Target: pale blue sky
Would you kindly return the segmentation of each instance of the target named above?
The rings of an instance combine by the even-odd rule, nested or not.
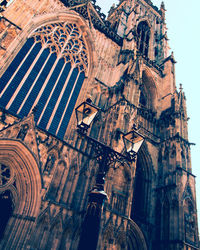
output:
[[[196,183],[198,213],[199,229],[200,227],[200,153],[200,118],[199,114],[200,104],[200,82],[198,74],[200,71],[200,49],[198,48],[200,45],[200,20],[199,18],[200,0],[165,0],[166,16],[166,20],[168,31],[169,44],[171,48],[171,51],[174,51],[175,60],[177,61],[176,68],[176,84],[178,89],[181,82],[187,99],[187,111],[190,118],[188,125],[189,125],[189,141],[196,143],[196,146],[191,146],[192,158],[192,164],[193,174],[197,176]],[[106,14],[114,2],[118,4],[119,0],[97,0],[97,4],[102,8],[102,12]],[[151,0],[159,8],[162,0]]]

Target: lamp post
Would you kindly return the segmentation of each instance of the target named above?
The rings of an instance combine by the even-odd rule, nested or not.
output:
[[[98,239],[100,226],[101,214],[104,202],[107,198],[107,195],[104,190],[105,177],[109,169],[110,164],[116,161],[120,161],[121,162],[125,160],[130,162],[135,161],[137,153],[142,144],[144,140],[143,136],[134,130],[133,130],[126,134],[123,134],[123,139],[125,146],[126,152],[126,156],[116,151],[104,144],[86,135],[87,131],[95,117],[100,109],[91,103],[91,99],[87,99],[86,101],[79,105],[76,109],[77,124],[78,132],[82,134],[93,146],[99,166],[94,187],[92,189],[89,194],[88,204],[84,220],[82,225],[82,229],[79,243],[78,250],[96,250]]]

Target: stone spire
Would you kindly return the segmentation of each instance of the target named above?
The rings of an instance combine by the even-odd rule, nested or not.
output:
[[[165,20],[165,13],[166,11],[164,2],[162,0],[161,4],[160,9],[163,20],[164,22]]]

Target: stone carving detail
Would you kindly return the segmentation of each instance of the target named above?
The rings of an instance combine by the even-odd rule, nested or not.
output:
[[[111,206],[114,211],[118,213],[123,214],[125,213],[126,205],[127,196],[125,194],[115,191],[113,191],[112,194]]]
[[[43,173],[44,171],[44,174],[50,174],[55,162],[55,158],[54,154],[49,154],[45,165],[44,169]]]
[[[76,24],[70,24],[66,22],[66,23],[62,22],[64,23],[55,23],[46,25],[41,27],[36,30],[35,29],[34,36],[35,42],[40,42],[49,48],[52,53],[56,52],[57,54],[61,53],[66,62],[70,62],[75,65],[79,67],[79,69],[83,71],[87,70],[88,62],[88,58],[86,50],[86,46],[81,33]]]
[[[29,125],[28,124],[24,124],[24,126],[23,124],[20,130],[18,135],[17,136],[18,139],[24,140],[29,128]]]
[[[0,56],[4,54],[6,50],[11,43],[19,33],[20,32],[21,28],[14,24],[9,22],[10,21],[3,18],[5,17],[1,17],[0,20]],[[5,2],[4,0],[2,3]],[[0,9],[1,11],[1,6]]]
[[[14,174],[12,170],[10,169],[11,168],[3,164],[0,164],[0,192],[1,190],[1,189],[5,187],[11,185],[9,184],[13,183],[14,179]]]
[[[185,236],[186,242],[188,242],[190,243],[195,241],[195,221],[194,210],[192,202],[188,199],[186,200],[185,201],[185,210],[184,215],[185,231]]]

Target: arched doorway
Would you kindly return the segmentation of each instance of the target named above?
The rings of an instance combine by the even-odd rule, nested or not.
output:
[[[0,218],[0,241],[3,238],[5,229],[9,219],[10,218],[12,214],[14,209],[14,205],[12,199],[12,194],[10,190],[6,190],[0,194],[0,205],[1,209]]]
[[[24,247],[28,238],[25,236],[29,230],[33,228],[35,219],[39,212],[41,200],[41,189],[42,185],[38,163],[36,159],[29,149],[22,143],[18,140],[10,139],[1,139],[0,142],[0,206],[1,210],[0,217],[0,249],[12,249],[14,245],[16,249]],[[21,235],[25,235],[23,239],[21,239]]]
[[[133,188],[133,194],[131,211],[131,215],[130,217],[138,226],[148,240],[148,241],[152,239],[150,234],[151,232],[152,208],[151,206],[153,197],[152,196],[152,180],[153,176],[152,167],[152,163],[151,158],[148,152],[147,144],[145,142],[138,154],[136,166],[136,170],[134,183]]]
[[[132,206],[131,213],[131,219],[132,219],[138,223],[140,222],[145,223],[147,219],[148,215],[149,206],[149,202],[151,190],[151,179],[150,170],[146,160],[143,156],[143,154],[139,153],[138,156],[136,167],[135,179],[134,183],[133,194]]]
[[[146,242],[144,236],[142,232],[136,223],[131,220],[130,219],[128,223],[127,240],[127,250],[147,250],[147,247]]]

